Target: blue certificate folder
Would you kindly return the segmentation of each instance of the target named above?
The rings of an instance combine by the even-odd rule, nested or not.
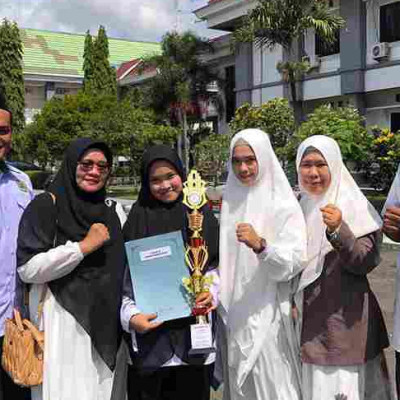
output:
[[[190,316],[191,312],[191,308],[188,302],[186,290],[182,283],[182,278],[191,276],[185,262],[184,255],[185,251],[181,231],[177,231],[164,234],[130,241],[125,244],[134,292],[136,305],[144,313],[158,313],[157,321],[166,321]]]

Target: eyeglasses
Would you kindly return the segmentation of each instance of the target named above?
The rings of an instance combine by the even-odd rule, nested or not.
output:
[[[87,172],[88,172],[92,171],[95,165],[100,173],[104,173],[108,172],[110,167],[108,163],[106,162],[96,162],[89,160],[84,161],[78,162],[78,164],[82,170],[82,171]]]
[[[0,135],[6,135],[11,134],[12,130],[10,126],[0,126]]]

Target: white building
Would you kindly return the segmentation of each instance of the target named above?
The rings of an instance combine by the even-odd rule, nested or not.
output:
[[[304,41],[304,53],[308,55],[316,68],[303,79],[302,97],[305,103],[305,110],[309,111],[321,103],[331,103],[335,105],[353,104],[366,116],[368,125],[375,124],[391,127],[392,131],[400,130],[400,0],[329,0],[332,11],[340,14],[346,20],[346,27],[341,30],[337,44],[328,50],[312,31],[308,32]],[[275,67],[277,63],[286,57],[281,47],[270,50],[245,43],[236,54],[222,57],[226,65],[214,59],[214,63],[221,68],[228,68],[234,74],[236,107],[248,101],[253,104],[259,104],[275,97],[288,97],[288,89]],[[242,16],[257,4],[257,0],[211,0],[204,6],[194,12],[198,17],[207,21],[208,27],[232,32]]]

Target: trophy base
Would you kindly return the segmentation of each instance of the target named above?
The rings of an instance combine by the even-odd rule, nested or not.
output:
[[[207,307],[202,307],[196,306],[192,308],[192,315],[198,317],[204,316],[205,318],[207,315]]]
[[[209,347],[211,348],[195,349],[190,349],[188,353],[190,357],[191,356],[202,355],[206,355],[217,352],[215,351],[217,350],[213,347]]]

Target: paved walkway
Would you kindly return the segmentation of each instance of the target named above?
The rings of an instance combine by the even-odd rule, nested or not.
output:
[[[371,272],[368,276],[371,287],[376,296],[383,313],[387,329],[390,337],[392,336],[393,328],[393,312],[395,288],[396,261],[398,250],[389,249],[385,249],[385,244],[382,249],[381,256],[382,260],[379,266]],[[388,348],[385,353],[386,353],[390,374],[392,378],[393,388],[394,386],[394,370],[395,365],[394,356],[394,352],[392,348]]]

